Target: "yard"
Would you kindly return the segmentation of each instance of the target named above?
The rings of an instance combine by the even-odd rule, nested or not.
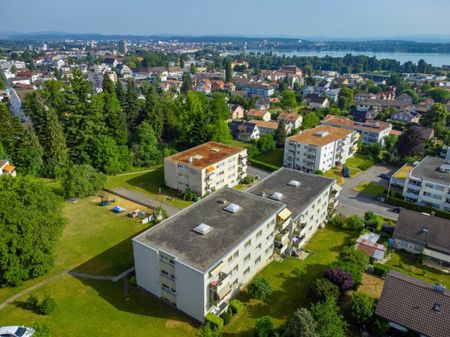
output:
[[[359,184],[353,188],[353,190],[359,192],[370,195],[371,196],[376,197],[381,194],[385,191],[385,187],[373,182],[365,181],[364,181]]]
[[[148,171],[129,174],[125,174],[113,176],[109,176],[107,180],[106,188],[110,188],[123,187],[149,196],[159,201],[180,208],[188,207],[193,202],[186,201],[181,199],[177,191],[167,188],[164,182],[164,169],[162,166]]]
[[[263,154],[255,158],[256,159],[260,161],[277,167],[281,167],[283,166],[284,152],[284,148],[277,148],[265,154]]]
[[[264,277],[270,282],[273,292],[266,302],[262,302],[258,300],[250,299],[246,291],[242,291],[238,298],[246,304],[243,311],[236,316],[225,328],[223,337],[248,336],[253,336],[253,330],[256,320],[260,317],[266,315],[272,316],[276,324],[280,324],[284,320],[296,309],[301,306],[309,306],[309,302],[307,298],[306,291],[307,287],[314,282],[316,278],[320,277],[329,264],[335,260],[339,254],[341,247],[346,244],[351,237],[350,233],[341,231],[332,227],[327,227],[316,234],[306,248],[311,251],[311,255],[304,261],[292,257],[280,262],[274,261],[261,271],[258,277]]]

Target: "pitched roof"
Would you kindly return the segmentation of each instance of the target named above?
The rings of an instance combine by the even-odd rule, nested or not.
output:
[[[325,125],[321,125],[314,128],[305,130],[303,133],[296,134],[288,138],[290,140],[301,143],[318,146],[322,146],[346,137],[354,132],[354,131],[346,129],[329,126]]]
[[[427,215],[417,212],[405,209],[402,210],[399,215],[398,221],[392,237],[406,240],[423,245],[431,249],[450,253],[450,220],[445,219],[435,216]]]
[[[272,129],[276,130],[278,128],[278,124],[277,122],[269,121],[255,120],[251,120],[248,122],[253,123],[260,128]]]
[[[450,291],[445,289],[438,291],[436,287],[431,284],[395,271],[391,271],[386,277],[384,287],[375,312],[379,316],[387,320],[429,337],[446,337],[450,336]]]
[[[287,122],[293,122],[297,121],[297,119],[301,116],[297,113],[293,112],[281,112],[278,117],[277,120],[283,120]]]
[[[247,113],[247,116],[255,117],[259,117],[261,118],[265,116],[268,112],[267,110],[250,109]]]

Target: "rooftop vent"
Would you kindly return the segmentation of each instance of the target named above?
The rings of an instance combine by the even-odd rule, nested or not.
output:
[[[266,197],[267,197],[266,193],[263,191],[262,193],[261,191],[261,196],[265,198]]]
[[[224,210],[234,214],[241,210],[241,207],[239,205],[232,203],[231,203],[225,207]]]
[[[435,312],[439,313],[440,311],[441,313],[441,304],[437,303],[435,303],[433,308]]]
[[[219,199],[217,202],[220,204],[226,204],[226,200],[224,199]]]
[[[270,194],[270,198],[277,201],[281,201],[284,197],[284,195],[282,193],[278,192],[274,192],[271,196]]]
[[[294,187],[298,187],[300,186],[300,182],[296,180],[292,180],[288,182],[288,185]]]
[[[327,131],[320,131],[314,134],[314,135],[318,137],[325,137],[329,135],[329,132]]]
[[[439,171],[446,173],[450,173],[450,164],[444,164],[439,167]]]
[[[220,149],[216,147],[213,147],[209,150],[212,152],[219,152],[220,150]]]
[[[429,232],[429,228],[427,227],[422,227],[420,231],[422,233],[428,233]]]
[[[201,155],[197,155],[199,154],[195,155],[194,154],[193,159],[199,160],[203,158],[203,156]]]
[[[200,224],[194,228],[193,227],[193,231],[199,234],[204,235],[211,231],[214,228],[204,223],[202,223]]]
[[[434,290],[439,293],[444,293],[445,289],[445,286],[441,284],[437,283],[438,284],[434,284],[433,287]]]

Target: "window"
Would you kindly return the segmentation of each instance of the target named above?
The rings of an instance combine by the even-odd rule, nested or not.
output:
[[[233,258],[237,258],[239,255],[239,250],[238,250],[233,254]]]
[[[251,244],[251,239],[249,240],[245,243],[245,248],[248,248]]]
[[[236,288],[238,285],[238,279],[235,279],[233,283],[233,288]]]
[[[248,262],[250,260],[251,254],[250,252],[244,259],[244,262]]]
[[[250,267],[248,267],[244,272],[244,277],[248,275],[250,271]]]
[[[261,249],[261,243],[259,243],[256,248],[257,250]]]
[[[261,257],[258,257],[255,261],[255,265],[259,264],[261,260]]]
[[[236,273],[238,271],[239,267],[237,264],[233,269],[233,273]]]
[[[233,256],[230,256],[228,259],[228,263],[231,263],[233,260]]]
[[[259,238],[262,234],[262,230],[261,230],[256,234],[256,238]]]
[[[165,276],[169,276],[169,273],[167,271],[163,270],[161,270],[161,273]]]

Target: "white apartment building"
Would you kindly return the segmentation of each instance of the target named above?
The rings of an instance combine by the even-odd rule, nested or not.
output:
[[[421,205],[434,207],[435,208],[450,212],[450,161],[440,158],[427,156],[409,172],[405,182],[402,194],[406,201],[414,202]]]
[[[284,166],[309,173],[319,170],[325,172],[333,167],[345,164],[346,160],[354,154],[357,150],[357,143],[359,136],[357,132],[345,129],[322,125],[315,128],[306,130],[302,133],[297,134],[286,139],[284,153]]]
[[[169,187],[183,192],[188,187],[199,196],[203,196],[207,193],[217,190],[225,186],[232,187],[238,184],[247,174],[247,150],[242,148],[223,144],[216,142],[208,142],[187,150],[168,157],[164,159],[164,170],[165,184]]]
[[[199,321],[204,322],[205,315],[210,312],[219,315],[227,309],[230,299],[263,268],[267,265],[274,250],[275,227],[280,220],[276,216],[285,209],[285,205],[279,202],[229,188],[222,188],[134,238],[133,247],[137,284],[140,287]]]
[[[279,221],[275,233],[275,251],[277,254],[290,256],[292,252],[297,252],[304,246],[319,228],[325,226],[329,214],[332,213],[337,204],[337,198],[341,188],[336,183],[334,179],[324,177],[305,173],[292,169],[282,168],[263,179],[247,191],[259,196],[284,203],[286,207],[283,211],[278,214]]]

